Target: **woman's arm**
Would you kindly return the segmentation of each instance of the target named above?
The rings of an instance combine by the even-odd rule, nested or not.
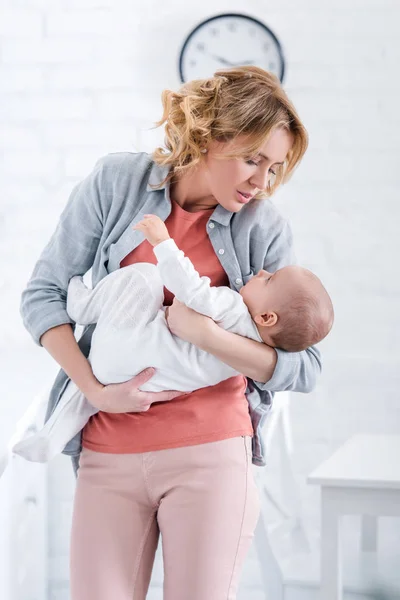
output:
[[[173,305],[168,310],[168,324],[173,334],[193,344],[215,356],[239,372],[252,379],[261,390],[282,391],[288,390],[306,393],[311,391],[315,386],[317,377],[321,370],[321,363],[320,354],[315,346],[301,352],[291,353],[278,349],[274,349],[266,345],[224,330],[210,319],[190,309],[183,304],[174,299]]]
[[[260,390],[277,391],[287,390],[306,393],[312,391],[321,370],[321,358],[319,350],[315,346],[301,352],[288,352],[278,349],[274,349],[227,331],[223,331],[208,318],[193,311],[175,301],[169,312],[168,323],[172,332],[179,337],[209,352],[236,370],[251,378]],[[272,226],[274,235],[267,249],[262,266],[269,272],[274,272],[283,266],[296,263],[293,250],[292,232],[288,223],[277,214]]]
[[[40,343],[63,369],[68,376],[72,379],[88,400],[104,387],[96,378],[93,373],[89,362],[80,349],[74,336],[72,328],[70,324],[65,324],[50,329],[43,334],[40,339]],[[96,405],[99,409],[102,407]]]
[[[46,331],[59,325],[68,324],[74,325],[74,320],[67,314],[66,305],[68,284],[73,275],[84,275],[93,264],[103,230],[103,219],[109,203],[111,174],[106,174],[106,159],[100,159],[90,174],[75,186],[61,215],[55,230],[36,263],[27,285],[22,294],[20,309],[24,324],[36,343],[40,345],[40,338]],[[112,171],[111,164],[107,169]]]
[[[257,387],[262,390],[277,391],[293,391],[305,393],[311,392],[315,387],[317,379],[321,372],[322,364],[320,350],[313,346],[301,352],[289,352],[276,348],[277,361],[273,376],[266,382],[262,380],[254,380]],[[293,237],[290,225],[285,219],[280,218],[275,227],[275,236],[266,253],[264,260],[263,268],[272,273],[285,266],[297,263],[293,245]]]
[[[111,203],[116,179],[120,166],[118,157],[111,155],[99,160],[90,174],[74,187],[67,204],[61,215],[55,231],[35,265],[31,278],[22,294],[20,310],[25,326],[38,345],[43,345],[46,349],[94,406],[107,412],[132,412],[136,410],[146,410],[151,403],[168,400],[181,394],[176,392],[160,392],[154,393],[142,392],[137,389],[155,373],[153,368],[124,383],[104,386],[94,377],[90,364],[81,351],[75,339],[72,328],[74,321],[68,314],[66,309],[68,284],[72,276],[85,274],[93,264],[103,231],[103,224]]]
[[[252,379],[259,389],[273,391],[293,391],[307,393],[314,389],[317,378],[321,371],[321,359],[319,350],[314,346],[300,352],[288,352],[270,347],[266,345],[224,330],[213,323],[214,327],[209,327],[204,324],[198,328],[199,334],[199,343],[193,342],[204,350],[212,354],[228,365]]]
[[[127,382],[104,386],[97,380],[92,371],[90,364],[81,351],[75,339],[71,325],[67,324],[52,328],[41,336],[40,342],[82,392],[90,403],[101,411],[114,413],[141,412],[147,411],[153,402],[168,401],[182,394],[182,392],[143,392],[138,388],[149,380],[154,374],[154,369],[150,368],[143,371]]]
[[[173,334],[192,343],[203,350],[213,355],[229,366],[248,377],[258,381],[268,381],[272,376],[276,365],[277,357],[275,350],[267,345],[261,343],[225,330],[219,326],[211,319],[190,309],[175,298],[173,304],[169,309],[167,316],[168,325]]]
[[[239,372],[255,381],[268,382],[273,375],[277,361],[277,355],[274,349],[267,345],[233,333],[225,330],[214,323],[214,327],[211,328],[205,327],[202,336],[201,344],[196,344],[202,349],[213,355],[223,362]]]

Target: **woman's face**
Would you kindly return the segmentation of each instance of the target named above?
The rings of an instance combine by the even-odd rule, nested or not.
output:
[[[233,140],[226,142],[219,142],[213,141],[208,148],[208,152],[204,155],[203,174],[209,192],[221,206],[232,212],[237,212],[255,196],[258,192],[267,188],[268,182],[276,167],[284,161],[293,143],[293,134],[282,128],[274,131],[255,156],[248,160],[244,158],[224,159],[223,155],[229,152],[240,150],[246,147],[245,136],[239,136]]]

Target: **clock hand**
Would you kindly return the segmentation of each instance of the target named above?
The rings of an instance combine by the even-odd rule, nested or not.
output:
[[[234,66],[234,63],[232,63],[228,61],[222,57],[217,56],[215,55],[211,55],[212,57],[213,58],[217,60],[223,64],[230,66]]]
[[[248,61],[243,61],[235,63],[232,64],[235,66],[253,65],[254,65],[256,61],[252,60],[246,60]]]
[[[253,60],[249,60],[237,62],[234,63],[229,61],[222,57],[214,55],[210,55],[213,56],[211,57],[217,60],[223,64],[230,66],[235,66],[254,65],[255,61]]]

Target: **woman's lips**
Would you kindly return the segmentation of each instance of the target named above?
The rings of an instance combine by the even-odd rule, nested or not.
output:
[[[248,203],[252,198],[252,196],[248,194],[245,194],[237,190],[237,194],[239,201],[240,202],[244,204]]]

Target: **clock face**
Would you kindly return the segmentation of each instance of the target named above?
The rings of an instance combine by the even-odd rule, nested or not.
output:
[[[181,81],[184,82],[193,79],[212,77],[216,70],[231,68],[236,66],[251,65],[260,67],[275,74],[282,83],[284,74],[284,59],[279,41],[268,27],[256,19],[240,14],[223,14],[211,18],[198,25],[189,35],[184,44],[180,55],[179,66]]]

